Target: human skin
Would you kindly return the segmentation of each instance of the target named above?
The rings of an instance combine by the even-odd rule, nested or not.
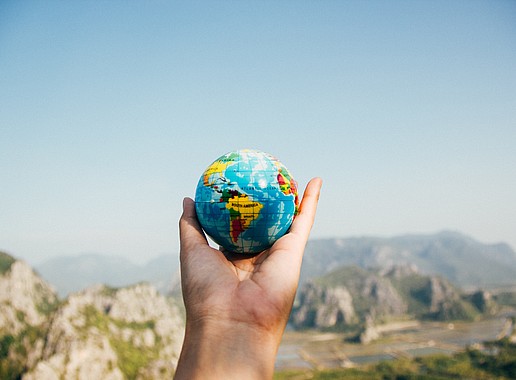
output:
[[[181,282],[186,311],[186,327],[184,340],[174,379],[270,379],[273,375],[276,354],[291,311],[298,283],[304,249],[314,221],[322,182],[321,178],[314,178],[307,184],[298,213],[288,233],[274,243],[272,247],[253,257],[231,254],[210,247],[196,217],[194,201],[188,197],[183,200],[183,213],[179,222],[180,238]]]

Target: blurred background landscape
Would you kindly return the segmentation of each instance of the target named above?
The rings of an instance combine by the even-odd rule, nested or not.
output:
[[[168,2],[19,2],[7,0],[0,5],[0,378],[50,379],[57,378],[151,379],[172,376],[182,338],[183,314],[178,278],[178,221],[183,197],[193,195],[199,176],[214,159],[231,150],[250,147],[274,154],[288,167],[303,189],[311,177],[322,176],[324,184],[316,221],[306,252],[296,303],[276,362],[277,378],[331,376],[357,378],[398,373],[414,376],[489,378],[515,378],[514,329],[516,248],[516,5],[513,1],[345,2],[172,1]]]
[[[485,244],[457,232],[443,231],[432,235],[406,235],[388,238],[311,239],[306,250],[298,293],[290,320],[276,360],[276,378],[290,378],[326,376],[343,377],[398,375],[461,376],[480,378],[512,378],[516,369],[516,253],[508,244]],[[179,354],[184,326],[184,313],[181,296],[177,256],[165,255],[139,265],[117,256],[85,255],[52,258],[35,269],[5,253],[0,253],[1,356],[0,367],[2,378],[49,379],[59,376],[107,378],[154,379],[172,376]],[[446,366],[433,364],[432,360],[445,360]]]

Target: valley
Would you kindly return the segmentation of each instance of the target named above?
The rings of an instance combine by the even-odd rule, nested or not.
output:
[[[398,358],[409,358],[434,354],[445,354],[449,355],[463,350],[468,346],[473,346],[485,341],[495,340],[510,335],[514,328],[512,320],[516,315],[516,309],[508,309],[497,315],[483,320],[468,322],[459,322],[409,321],[385,325],[380,328],[383,330],[381,338],[367,345],[346,342],[346,333],[307,331],[296,331],[288,329],[285,333],[278,352],[275,368],[279,372],[289,370],[318,370],[334,368],[346,368],[376,363],[385,360],[392,360]]]

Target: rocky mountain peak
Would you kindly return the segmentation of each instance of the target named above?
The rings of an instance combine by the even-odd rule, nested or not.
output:
[[[48,317],[48,313],[57,304],[57,297],[52,287],[42,280],[25,262],[21,261],[13,260],[10,264],[0,276],[0,304],[2,311],[0,314],[0,330],[9,331],[10,334],[17,335],[28,325],[35,326],[39,326],[45,323]]]
[[[356,314],[353,306],[352,297],[347,288],[342,286],[327,288],[322,287],[312,282],[308,282],[304,287],[300,297],[299,305],[292,317],[294,325],[298,326],[305,325],[312,325],[320,327],[330,327],[338,324],[345,323],[350,324],[356,322]]]
[[[56,313],[51,323],[41,360],[23,379],[49,379],[73,376],[80,374],[77,378],[102,378],[119,379],[130,378],[141,379],[167,377],[171,377],[176,365],[182,341],[183,325],[178,309],[173,305],[152,286],[148,284],[140,284],[125,288],[117,289],[102,286],[95,286],[69,296]]]
[[[183,338],[184,322],[178,309],[171,300],[160,294],[153,285],[143,283],[121,288],[113,288],[102,285],[97,285],[70,295],[63,301],[59,301],[54,290],[23,261],[19,261],[4,253],[0,253],[0,379],[46,380],[63,378],[84,379],[151,379],[172,378],[175,369]]]
[[[361,341],[368,341],[377,335],[373,327],[386,321],[403,320],[410,318],[440,320],[471,319],[477,314],[489,310],[489,295],[478,294],[468,297],[450,283],[439,276],[426,276],[419,274],[413,266],[393,267],[377,271],[364,269],[353,267],[342,267],[305,284],[300,290],[297,302],[293,310],[291,321],[294,327],[324,329],[359,330],[367,333]]]

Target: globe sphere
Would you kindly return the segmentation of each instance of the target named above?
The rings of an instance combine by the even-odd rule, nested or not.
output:
[[[274,156],[258,150],[244,149],[224,154],[213,162],[202,174],[197,185],[195,197],[195,206],[198,219],[205,232],[215,242],[230,252],[249,255],[254,255],[268,248],[288,231],[298,211],[299,203],[297,184],[287,168]]]

